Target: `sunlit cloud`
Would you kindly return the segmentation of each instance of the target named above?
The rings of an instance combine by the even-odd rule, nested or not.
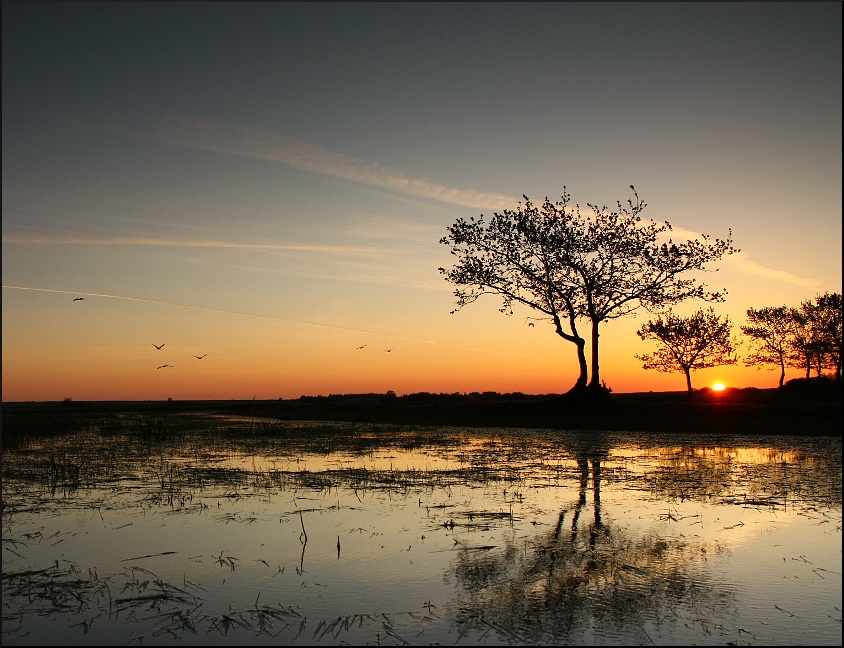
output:
[[[803,287],[812,288],[818,288],[822,282],[811,278],[801,277],[785,271],[766,267],[752,260],[743,252],[739,252],[723,258],[721,262],[738,271],[748,274]]]
[[[783,270],[766,267],[750,259],[747,253],[743,251],[739,251],[732,254],[723,256],[720,262],[735,271],[772,280],[804,287],[813,288],[820,286],[821,282],[815,279],[798,276]],[[702,239],[701,233],[672,225],[672,230],[664,234],[665,238],[671,238],[676,241],[685,240],[698,240]],[[710,235],[711,239],[717,238]]]
[[[290,137],[276,131],[221,121],[172,116],[153,123],[148,129],[121,127],[113,129],[121,133],[193,149],[220,152],[243,157],[271,161],[302,170],[391,190],[400,193],[444,202],[456,205],[487,209],[499,210],[518,204],[518,197],[492,192],[453,187],[420,177],[413,177],[391,168],[356,157],[323,149],[304,140]]]

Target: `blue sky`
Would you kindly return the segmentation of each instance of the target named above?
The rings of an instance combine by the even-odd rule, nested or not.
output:
[[[837,3],[383,3],[365,4],[223,3],[3,4],[3,398],[61,398],[70,387],[46,374],[68,377],[90,362],[80,393],[105,400],[127,394],[223,397],[357,391],[561,391],[574,381],[573,353],[550,330],[526,329],[524,312],[505,319],[493,298],[450,316],[455,300],[437,268],[451,261],[439,240],[453,221],[514,207],[521,196],[558,199],[566,185],[575,202],[613,205],[629,198],[631,183],[648,205],[643,216],[670,222],[680,234],[732,235],[741,252],[705,281],[730,293],[723,310],[739,325],[747,308],[797,303],[824,291],[841,292],[841,5]],[[602,374],[621,391],[682,388],[682,377],[644,374],[632,355],[644,350],[634,334],[645,313],[604,331]],[[162,386],[143,372],[153,332],[221,359],[213,378],[183,375]],[[342,355],[361,334],[385,351],[392,339],[422,345],[397,366]],[[23,288],[88,293],[85,312],[64,320],[71,295]],[[768,373],[744,370],[733,381],[764,385]]]

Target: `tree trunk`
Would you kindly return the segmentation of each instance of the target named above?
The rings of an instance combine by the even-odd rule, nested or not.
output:
[[[587,384],[588,373],[587,364],[585,353],[585,340],[579,337],[576,342],[579,367],[579,376],[575,386],[575,388],[585,388]]]
[[[579,370],[579,376],[574,386],[567,393],[580,392],[586,389],[588,375],[587,372],[587,364],[585,356],[585,340],[579,334],[576,327],[576,320],[573,307],[569,306],[568,313],[569,311],[568,319],[571,333],[568,333],[563,329],[562,320],[558,313],[553,313],[552,315],[555,325],[555,329],[557,334],[564,339],[576,345]]]
[[[685,374],[687,387],[687,392],[690,399],[693,393],[692,385],[690,375],[690,368],[684,367],[683,368]]]
[[[781,372],[779,380],[779,387],[782,388],[784,383],[785,373],[785,365],[783,361],[780,362]]]
[[[599,322],[592,319],[592,343],[591,354],[592,374],[589,387],[598,390],[601,386],[599,364]]]

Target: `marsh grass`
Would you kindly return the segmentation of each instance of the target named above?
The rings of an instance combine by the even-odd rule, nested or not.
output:
[[[39,613],[48,613],[56,611],[70,611],[76,613],[87,611],[92,608],[97,609],[97,601],[109,597],[107,584],[95,578],[80,577],[80,570],[73,564],[60,565],[57,559],[56,564],[44,569],[3,572],[2,577],[4,595],[26,602],[26,608],[20,611],[34,611]]]
[[[80,571],[73,563],[60,568],[57,560],[55,565],[45,569],[4,572],[2,576],[4,597],[8,597],[6,608],[15,603],[18,610],[17,615],[4,615],[4,625],[28,613],[46,615],[61,612],[69,612],[86,618],[76,624],[87,635],[94,620],[101,616],[111,619],[146,617],[154,619],[152,637],[168,634],[178,641],[186,631],[195,634],[202,630],[206,633],[218,632],[224,635],[236,627],[259,633],[272,633],[274,621],[285,617],[301,619],[300,615],[290,608],[264,606],[249,610],[218,615],[205,615],[200,612],[203,603],[202,588],[187,582],[182,587],[164,581],[148,570],[135,566],[128,568],[125,572],[102,579],[90,572],[87,578],[80,575]],[[220,560],[228,565],[234,560],[229,557],[223,558],[221,553]]]
[[[376,636],[381,632],[406,646],[410,643],[398,635],[400,631],[395,622],[396,617],[416,617],[412,612],[391,614],[377,613],[357,613],[311,622],[292,605],[259,604],[260,592],[253,607],[209,614],[203,613],[204,589],[187,581],[180,586],[161,580],[151,571],[135,566],[107,578],[100,578],[92,572],[85,578],[74,564],[61,567],[57,564],[45,569],[2,573],[5,607],[16,607],[16,614],[4,614],[5,633],[15,633],[8,626],[26,614],[51,615],[67,611],[83,619],[72,625],[87,635],[95,621],[153,620],[149,639],[167,635],[180,642],[186,634],[227,636],[233,633],[245,633],[253,637],[261,635],[295,641],[307,631],[311,640],[338,639],[346,632],[373,627]],[[233,570],[233,559],[220,553],[219,561]],[[136,636],[133,640],[143,644],[144,636]],[[19,633],[15,640],[23,639],[27,633]]]
[[[615,440],[608,434],[560,435],[550,430],[490,428],[481,436],[466,428],[283,421],[228,414],[108,412],[85,415],[62,411],[55,426],[38,412],[29,412],[13,421],[13,442],[7,445],[4,413],[3,549],[21,557],[28,545],[59,541],[36,530],[17,536],[9,532],[17,515],[57,512],[72,506],[104,507],[114,505],[161,509],[173,515],[208,515],[216,502],[244,503],[282,490],[326,495],[324,503],[277,510],[277,520],[301,524],[298,576],[303,576],[309,526],[304,515],[358,508],[327,499],[334,490],[347,488],[361,501],[370,495],[415,503],[426,513],[424,532],[465,533],[454,537],[454,578],[472,604],[449,612],[455,624],[454,643],[492,642],[526,644],[565,640],[567,636],[543,634],[546,628],[564,628],[588,599],[607,615],[636,620],[645,636],[645,619],[680,600],[694,600],[711,612],[729,604],[698,582],[687,566],[702,554],[715,555],[719,547],[696,541],[630,536],[600,517],[597,481],[609,482],[670,504],[659,519],[667,525],[695,520],[672,507],[697,502],[776,510],[795,508],[839,526],[819,508],[841,505],[840,443],[805,441],[801,451],[771,450],[762,462],[739,462],[728,438],[692,443],[654,443],[652,454],[637,459],[647,470],[605,460]],[[25,638],[24,617],[69,613],[78,618],[74,625],[84,636],[105,622],[140,621],[149,633],[131,638],[139,644],[159,637],[184,642],[188,636],[269,637],[284,642],[366,641],[394,645],[425,643],[424,627],[442,620],[434,611],[370,612],[311,619],[295,606],[271,602],[210,610],[208,591],[188,581],[171,583],[137,564],[162,552],[127,559],[126,570],[105,577],[59,560],[47,568],[3,572],[4,637],[18,641]],[[537,525],[521,506],[525,490],[557,487],[570,483],[574,503],[563,504],[556,525]],[[423,495],[467,486],[497,495],[481,508],[469,499],[423,505]],[[247,508],[213,513],[215,523],[247,526],[269,522]],[[246,562],[218,546],[210,561],[229,575],[245,570]],[[303,469],[303,457],[334,457],[357,457],[356,465],[324,464],[317,470]],[[385,465],[391,450],[417,452],[417,465]],[[506,529],[525,541],[483,542],[481,534]],[[275,464],[248,465],[248,458],[273,456]],[[831,574],[815,564],[818,579]],[[230,463],[231,457],[244,458],[237,468]],[[824,455],[827,446],[840,456]],[[445,463],[427,468],[435,458]],[[641,436],[644,447],[654,441]]]
[[[488,429],[488,439],[474,439],[471,429],[383,424],[346,424],[330,422],[256,421],[249,417],[182,413],[146,415],[134,413],[85,418],[74,411],[57,429],[49,426],[50,418],[37,411],[21,413],[12,425],[14,443],[4,447],[4,472],[9,481],[39,483],[48,495],[71,497],[75,491],[124,479],[139,466],[144,475],[153,475],[158,487],[144,496],[155,503],[184,506],[196,492],[212,487],[223,488],[227,497],[243,498],[275,488],[296,487],[322,491],[344,485],[359,491],[431,489],[461,484],[496,485],[516,493],[526,475],[542,473],[553,481],[578,477],[582,470],[570,462],[574,455],[601,456],[611,437],[584,433],[581,441],[562,445],[554,431],[522,429]],[[639,489],[643,484],[655,494],[680,501],[720,499],[737,504],[778,507],[807,500],[840,503],[841,491],[834,473],[836,465],[796,456],[778,462],[772,455],[766,463],[744,465],[738,474],[728,450],[729,439],[721,439],[720,454],[691,452],[690,447],[682,444],[653,456],[654,468],[646,474],[632,474],[622,466],[607,467],[603,476]],[[424,451],[454,460],[458,467],[429,469],[413,466],[326,468],[313,473],[298,467],[301,456],[345,454],[352,457],[366,457],[391,448]],[[233,453],[248,456],[273,455],[290,467],[252,470],[216,465]],[[812,479],[812,492],[805,492],[808,472],[834,471],[823,483],[833,485],[828,492],[817,492],[818,479]],[[191,455],[194,461],[174,463],[165,457],[176,446]]]
[[[77,433],[86,428],[90,422],[90,417],[65,411],[42,411],[34,409],[24,412],[10,411],[5,406],[2,415],[2,444],[4,450],[16,450],[21,448],[31,441]]]

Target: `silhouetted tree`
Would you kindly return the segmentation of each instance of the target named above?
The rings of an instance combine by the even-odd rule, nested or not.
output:
[[[819,340],[820,354],[817,360],[819,368],[833,369],[835,381],[840,382],[842,366],[842,295],[838,293],[825,293],[816,297],[814,303],[804,302],[802,308],[810,310],[813,325],[816,329]]]
[[[794,329],[795,333],[790,346],[789,365],[795,367],[805,369],[807,385],[810,377],[811,370],[819,342],[811,325],[811,319],[805,310],[792,307],[791,311]]]
[[[825,293],[803,303],[797,308],[783,306],[758,309],[747,309],[748,325],[742,327],[743,332],[754,340],[753,352],[745,359],[746,366],[769,364],[777,364],[781,370],[779,386],[783,386],[786,366],[804,369],[807,385],[813,368],[819,377],[824,369],[833,369],[835,381],[840,383],[842,356],[842,301],[840,293]]]
[[[458,260],[452,269],[439,269],[455,287],[456,311],[487,293],[502,297],[501,312],[511,315],[513,304],[519,303],[538,311],[554,325],[556,333],[576,346],[580,373],[573,391],[586,387],[588,378],[583,339],[577,331],[576,322],[581,317],[591,323],[591,377],[588,388],[602,390],[599,366],[599,326],[601,322],[626,316],[641,307],[654,312],[690,298],[721,302],[726,291],[710,292],[693,278],[685,276],[690,272],[707,269],[708,264],[736,251],[730,239],[711,242],[707,235],[683,243],[661,242],[672,230],[670,223],[643,222],[639,214],[645,206],[632,186],[634,197],[625,209],[619,201],[617,212],[587,204],[590,213],[582,215],[579,205],[570,206],[570,195],[564,191],[560,201],[553,203],[546,198],[541,208],[534,206],[527,197],[518,209],[495,213],[487,224],[483,219],[457,220],[440,242],[449,246]]]
[[[792,309],[785,306],[756,309],[751,308],[746,311],[748,324],[741,327],[744,334],[752,339],[751,352],[744,359],[745,366],[777,365],[780,369],[779,387],[783,388],[785,373],[795,334],[795,325]]]
[[[540,214],[525,196],[526,207],[515,212],[506,209],[503,215],[495,214],[487,226],[482,217],[477,221],[460,219],[448,229],[450,235],[441,239],[440,243],[451,246],[451,253],[460,258],[451,270],[439,269],[456,287],[457,307],[452,313],[473,302],[484,293],[498,294],[502,299],[501,312],[511,316],[514,302],[523,304],[539,312],[554,324],[555,331],[559,336],[575,345],[580,373],[573,390],[586,387],[588,376],[584,339],[577,330],[577,319],[582,310],[575,284],[567,280],[569,271],[555,252],[565,231],[545,214]]]
[[[656,341],[661,346],[652,354],[636,354],[636,358],[643,361],[643,368],[669,373],[681,371],[685,374],[688,394],[692,395],[691,370],[734,364],[737,360],[735,353],[737,343],[731,335],[731,324],[728,316],[722,318],[716,314],[711,307],[705,311],[701,309],[686,318],[669,313],[654,320],[650,320],[636,332],[643,341]]]
[[[791,309],[794,326],[794,334],[791,345],[790,365],[806,369],[807,385],[813,366],[817,376],[821,376],[823,368],[834,369],[836,381],[841,379],[842,314],[841,295],[837,293],[826,293],[816,297],[814,301],[808,300],[802,302],[800,307]]]

